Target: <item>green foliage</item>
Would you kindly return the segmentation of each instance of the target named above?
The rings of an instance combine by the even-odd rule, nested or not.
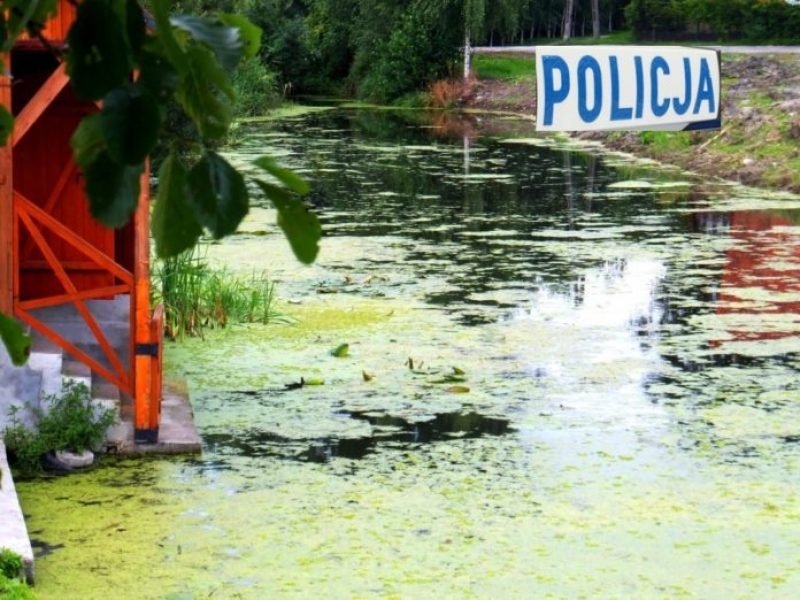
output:
[[[232,121],[236,89],[230,75],[243,59],[254,58],[260,49],[260,29],[239,14],[169,15],[169,0],[153,0],[151,7],[156,27],[146,30],[144,16],[137,0],[85,0],[78,5],[76,19],[67,36],[66,68],[75,94],[86,101],[103,101],[99,114],[86,117],[72,137],[72,148],[85,176],[85,190],[93,217],[110,227],[120,227],[129,221],[137,205],[145,159],[160,142],[180,147],[183,142],[172,139],[164,117],[177,110],[184,126],[179,134],[194,137],[205,150],[197,164],[171,168],[173,173],[186,172],[180,191],[171,182],[162,198],[173,203],[158,210],[160,222],[154,230],[157,252],[179,252],[197,240],[204,227],[216,238],[232,233],[248,211],[249,197],[243,176],[206,146],[225,139]],[[23,29],[36,36],[55,8],[56,0],[13,0],[3,5],[11,13],[0,21],[2,48],[8,50]],[[249,100],[269,83],[269,71],[249,69],[248,86]],[[5,141],[10,133],[12,118],[6,109],[0,109],[0,129]],[[174,151],[172,162],[185,162],[186,154]],[[174,202],[178,191],[187,197],[183,203]],[[130,78],[134,69],[140,74],[133,82]],[[169,240],[177,232],[178,243]],[[230,2],[230,9],[237,9],[236,2]]]
[[[193,247],[187,251],[159,262],[153,272],[154,284],[154,302],[162,302],[165,307],[165,334],[172,339],[201,335],[205,328],[223,328],[232,323],[258,323],[265,324],[281,316],[274,310],[275,284],[263,275],[254,275],[248,278],[235,275],[226,270],[212,269],[202,256],[197,255],[197,249]]]
[[[14,319],[0,313],[0,338],[8,351],[13,364],[18,366],[25,363],[30,352],[31,338],[24,331],[21,325]]]
[[[800,6],[788,4],[782,0],[729,0],[722,2],[715,0],[631,0],[625,8],[625,15],[629,26],[637,39],[668,39],[675,36],[684,37],[701,36],[722,39],[747,39],[751,41],[783,41],[796,44],[800,27]]]
[[[236,99],[234,110],[236,117],[245,117],[262,116],[279,103],[277,76],[257,59],[253,58],[242,62],[234,72],[232,78]]]
[[[19,579],[22,574],[24,566],[22,557],[8,548],[0,548],[0,577],[4,577],[7,579]]]
[[[677,2],[673,0],[631,0],[625,9],[625,14],[628,25],[637,39],[656,39],[658,32],[662,31],[675,32],[683,29],[685,17],[680,10]]]
[[[4,441],[14,460],[16,466],[26,472],[34,472],[41,469],[41,455],[49,451],[67,450],[81,452],[97,447],[104,439],[108,428],[116,422],[116,416],[113,410],[100,407],[93,402],[87,385],[68,378],[63,383],[61,395],[46,396],[41,407],[30,407],[34,418],[34,430],[29,429],[19,421],[18,407],[13,407],[10,412],[11,423],[4,432]]]
[[[25,583],[16,578],[12,579],[8,579],[0,575],[0,600],[35,600],[36,597],[32,589]]]
[[[411,11],[402,16],[397,26],[386,40],[376,50],[373,64],[360,85],[360,95],[370,101],[385,102],[398,98],[405,94],[425,87],[436,79],[446,76],[449,68],[457,61],[460,52],[459,45],[461,41],[461,30],[454,31],[426,18],[422,12]]]

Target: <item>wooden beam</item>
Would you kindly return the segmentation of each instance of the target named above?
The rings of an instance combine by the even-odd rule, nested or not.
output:
[[[96,247],[79,237],[74,232],[37,206],[18,192],[14,192],[14,196],[20,210],[29,215],[90,259],[95,261],[100,268],[112,274],[121,281],[129,285],[133,285],[133,275]]]
[[[13,314],[14,247],[13,236],[13,180],[12,145],[8,142],[0,150],[0,311],[8,315]],[[11,82],[9,77],[0,73],[0,104],[10,112],[11,108]],[[0,59],[3,63],[7,73],[10,69],[10,55],[0,55]]]
[[[65,72],[65,65],[63,62],[50,76],[45,83],[44,83],[16,117],[13,138],[13,146],[16,146],[19,142],[41,116],[67,84],[69,80]]]
[[[113,296],[130,292],[129,286],[119,285],[81,291],[71,295],[65,294],[30,300],[18,301],[17,306],[18,309],[27,311],[45,307],[55,306],[70,303],[76,299],[88,300]]]
[[[156,443],[158,434],[161,390],[154,390],[153,356],[139,351],[145,347],[150,347],[159,340],[151,337],[150,299],[149,212],[149,165],[147,165],[140,179],[140,192],[139,203],[134,216],[135,229],[134,234],[134,288],[131,314],[132,350],[135,394],[134,417],[135,441]],[[160,361],[160,349],[156,348],[157,357]],[[151,397],[158,392],[158,398]]]
[[[24,311],[17,311],[18,318],[66,351],[74,357],[88,366],[94,371],[120,389],[123,393],[130,394],[132,390],[129,380],[125,377],[118,376],[101,364],[95,359],[80,349],[65,338],[33,317],[33,316]]]
[[[72,298],[73,303],[97,341],[100,347],[119,376],[120,381],[129,377],[129,373],[125,368],[94,317],[85,304],[78,296],[78,292],[68,275],[29,214],[23,210],[19,210],[18,216],[34,239],[39,249],[44,255],[46,260],[50,263],[55,275],[68,295]]]

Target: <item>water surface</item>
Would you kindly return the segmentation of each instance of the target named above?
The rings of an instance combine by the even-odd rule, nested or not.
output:
[[[280,310],[295,322],[239,328],[167,347],[168,371],[187,377],[204,446],[202,457],[115,461],[84,475],[19,484],[32,535],[43,551],[37,565],[41,598],[134,598],[749,598],[794,598],[800,590],[800,378],[800,204],[795,197],[776,197],[662,168],[641,168],[625,158],[579,151],[563,141],[533,137],[520,123],[489,123],[493,136],[476,135],[476,125],[384,112],[338,110],[242,128],[242,143],[229,154],[239,164],[265,151],[304,173],[314,188],[309,198],[326,230],[319,261],[308,268],[294,262],[267,203],[256,206],[237,236],[209,249],[209,258],[244,272],[264,271],[279,282]],[[346,342],[350,355],[337,359],[329,352]],[[301,379],[325,384],[296,388]]]

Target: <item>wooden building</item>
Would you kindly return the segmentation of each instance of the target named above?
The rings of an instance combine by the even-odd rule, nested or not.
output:
[[[39,40],[21,38],[4,60],[8,74],[0,82],[0,101],[15,115],[13,137],[0,152],[0,310],[16,317],[92,370],[93,374],[116,386],[124,397],[132,399],[135,440],[139,443],[157,442],[160,417],[162,328],[160,307],[151,315],[149,280],[149,176],[145,171],[138,208],[132,221],[120,230],[107,229],[91,217],[83,190],[81,173],[73,160],[70,139],[82,117],[100,109],[96,104],[79,100],[71,90],[63,62]],[[38,317],[37,309],[70,304],[94,339],[95,353],[87,351]],[[129,303],[129,331],[123,352],[114,344],[91,308],[114,298]],[[47,23],[43,36],[56,48],[64,45],[68,30],[75,17],[75,6],[67,0],[60,0],[59,14]]]

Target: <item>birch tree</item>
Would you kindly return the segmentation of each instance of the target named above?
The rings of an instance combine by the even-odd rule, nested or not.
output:
[[[571,39],[572,25],[572,19],[574,11],[574,0],[565,0],[565,5],[562,22],[562,37],[565,41]]]

